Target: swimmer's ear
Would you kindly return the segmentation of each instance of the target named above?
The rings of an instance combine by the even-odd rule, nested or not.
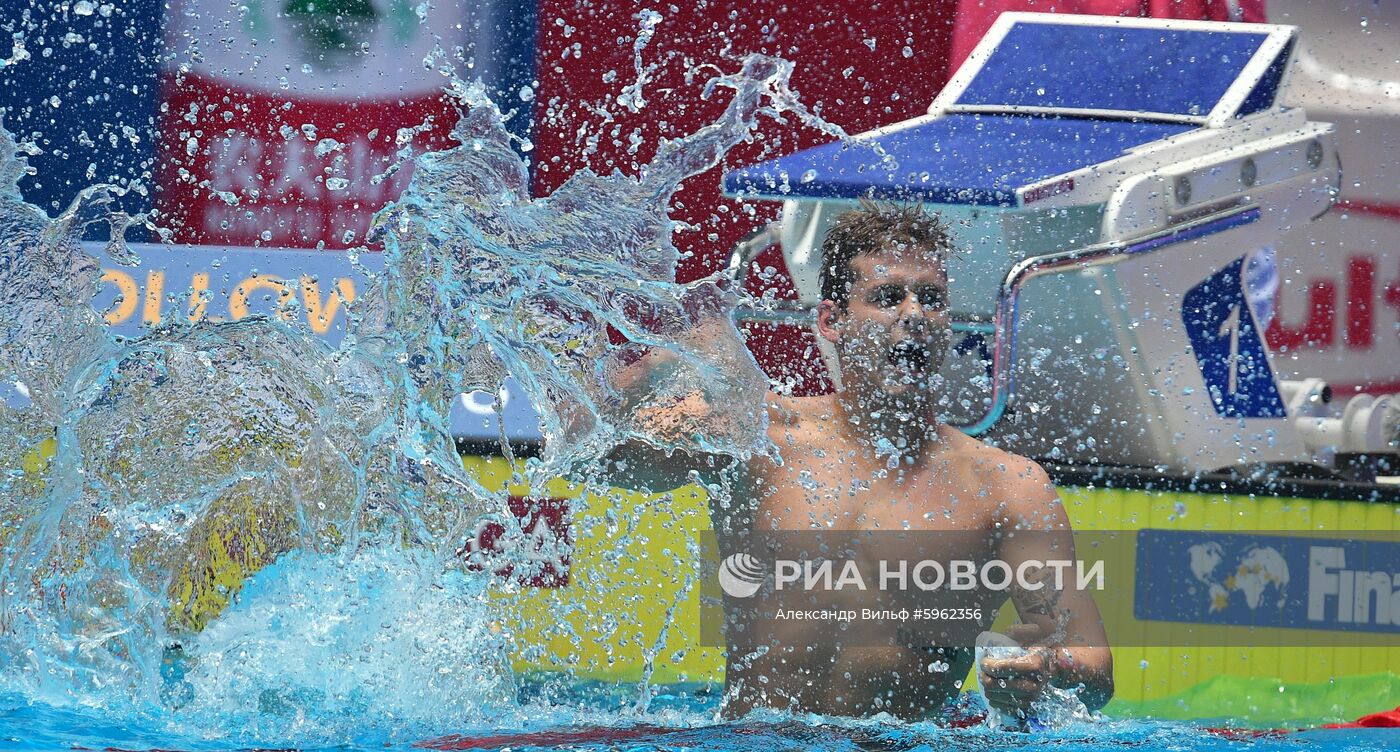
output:
[[[817,332],[820,337],[834,343],[838,340],[841,323],[839,309],[833,301],[824,300],[817,307]]]

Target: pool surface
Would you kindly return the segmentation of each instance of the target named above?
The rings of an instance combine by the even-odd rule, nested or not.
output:
[[[1119,720],[1078,723],[1057,730],[1026,733],[994,730],[981,726],[952,729],[930,723],[908,724],[878,719],[860,721],[769,713],[739,722],[713,724],[714,697],[659,696],[650,712],[630,715],[598,707],[596,715],[609,719],[606,724],[588,724],[586,708],[551,713],[533,709],[534,714],[574,718],[557,725],[510,727],[482,723],[480,728],[412,737],[412,730],[367,728],[347,733],[343,738],[299,739],[301,718],[287,717],[285,736],[246,736],[234,726],[206,735],[193,728],[179,730],[179,717],[170,716],[116,720],[97,708],[65,709],[29,704],[12,695],[0,696],[0,747],[18,752],[45,750],[187,750],[191,752],[263,749],[335,750],[726,750],[764,752],[783,750],[956,751],[1013,748],[1031,750],[1254,750],[1312,750],[1324,752],[1400,749],[1400,735],[1389,729],[1324,729],[1296,732],[1214,730],[1191,724]]]

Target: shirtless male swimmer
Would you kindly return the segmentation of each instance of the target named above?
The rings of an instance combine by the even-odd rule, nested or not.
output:
[[[1068,518],[1044,470],[1033,461],[991,447],[940,421],[937,391],[929,379],[937,372],[951,339],[945,256],[952,251],[948,227],[920,209],[867,203],[839,217],[824,241],[817,334],[835,345],[842,376],[839,392],[799,399],[768,393],[769,437],[782,461],[759,456],[739,469],[730,509],[711,509],[716,531],[738,524],[774,531],[984,531],[988,534],[954,536],[982,550],[950,552],[950,558],[998,558],[1015,567],[1022,561],[1056,558],[1035,542],[1057,537],[1073,551]],[[868,647],[805,639],[799,626],[791,633],[774,632],[764,650],[731,631],[727,653],[725,714],[733,718],[759,707],[850,716],[885,712],[910,720],[936,716],[956,694],[974,659],[970,645]],[[1079,689],[1079,699],[1095,710],[1112,696],[1111,656],[1098,610],[1088,593],[1065,591],[1056,606],[1064,614],[1053,637],[1045,613],[1013,596],[1022,623],[1010,633],[1031,649],[1019,658],[983,661],[979,677],[990,704],[1019,716],[1051,685]],[[627,469],[617,484],[658,490],[688,484],[691,471],[713,476],[721,462],[680,452],[669,455],[630,442],[613,456]],[[1007,539],[1007,530],[1048,531],[1044,535]],[[649,417],[676,426],[687,421],[662,414]],[[653,371],[642,358],[630,372]],[[677,410],[696,410],[691,401]]]

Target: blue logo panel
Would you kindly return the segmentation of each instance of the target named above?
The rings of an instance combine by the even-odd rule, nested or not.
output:
[[[1286,416],[1286,409],[1270,368],[1262,338],[1244,291],[1242,279],[1245,258],[1241,257],[1190,289],[1182,299],[1182,319],[1205,383],[1217,413],[1226,417],[1274,418]]]
[[[1138,620],[1238,626],[1400,634],[1400,542],[1224,533],[1145,530],[1138,532],[1134,614]]]

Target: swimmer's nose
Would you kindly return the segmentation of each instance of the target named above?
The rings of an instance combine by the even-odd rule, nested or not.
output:
[[[931,323],[928,319],[929,315],[929,309],[921,304],[916,293],[912,290],[907,293],[898,310],[898,324],[903,330],[917,334],[925,333],[931,328]]]
[[[906,320],[916,317],[922,317],[924,312],[923,308],[920,304],[916,293],[912,290],[908,290],[898,309],[899,315],[901,320]]]

